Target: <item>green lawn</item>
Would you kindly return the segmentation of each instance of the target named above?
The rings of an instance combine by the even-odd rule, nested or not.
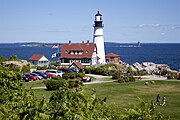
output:
[[[144,81],[136,81],[138,82],[124,83],[115,83],[117,82],[109,83],[101,83],[97,84],[85,85],[85,90],[89,91],[91,88],[95,88],[97,93],[97,96],[101,98],[107,97],[107,103],[116,105],[119,109],[120,111],[124,111],[124,109],[128,107],[130,104],[137,103],[137,97],[141,97],[144,101],[149,102],[154,101],[154,103],[156,99],[156,95],[159,93],[161,97],[161,100],[164,95],[165,95],[167,100],[166,106],[158,106],[157,104],[157,110],[169,116],[171,120],[179,120],[180,118],[180,113],[179,115],[180,107],[180,81],[155,81],[155,84],[144,85]],[[38,90],[34,90],[35,94],[40,99],[43,95],[48,99],[52,92],[52,91],[43,90],[41,89],[36,89]],[[40,86],[42,85],[42,81],[34,81],[36,82],[25,83],[25,86],[28,87],[36,86]]]

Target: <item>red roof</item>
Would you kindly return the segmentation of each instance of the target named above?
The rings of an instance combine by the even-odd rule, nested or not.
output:
[[[34,54],[28,59],[31,60],[37,60],[41,59],[44,55],[40,54]]]
[[[74,62],[75,65],[80,69],[84,68],[83,67],[81,63],[79,62]]]
[[[112,53],[108,53],[110,54],[106,54],[105,57],[121,57],[119,55]]]
[[[92,58],[93,53],[95,48],[96,48],[96,45],[92,43],[67,43],[65,44],[61,44],[61,51],[60,49],[61,56],[59,57],[64,58]],[[70,54],[71,51],[78,51],[83,53],[81,54]]]

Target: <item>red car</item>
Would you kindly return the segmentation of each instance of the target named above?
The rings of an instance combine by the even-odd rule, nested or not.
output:
[[[38,78],[32,75],[28,74],[24,74],[23,77],[24,80],[29,80],[29,81],[33,80],[34,81],[38,80]]]
[[[46,70],[45,74],[49,75],[47,76],[49,77],[53,77],[57,76],[58,77],[62,77],[62,73],[63,74],[61,71],[55,70]]]

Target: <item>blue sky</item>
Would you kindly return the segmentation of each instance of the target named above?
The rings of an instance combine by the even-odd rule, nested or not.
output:
[[[113,1],[107,0],[48,0],[0,0],[0,43],[19,42],[49,42],[47,43],[55,42],[64,43],[70,40],[73,42],[80,42],[83,40],[88,40],[92,41],[93,35],[93,27],[95,14],[99,11],[103,16],[104,30],[104,34],[105,42],[132,43],[139,41],[146,43],[180,43],[180,0],[111,0]]]

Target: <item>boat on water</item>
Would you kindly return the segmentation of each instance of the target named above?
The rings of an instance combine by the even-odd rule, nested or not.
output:
[[[140,41],[138,41],[137,46],[137,47],[141,47]]]

